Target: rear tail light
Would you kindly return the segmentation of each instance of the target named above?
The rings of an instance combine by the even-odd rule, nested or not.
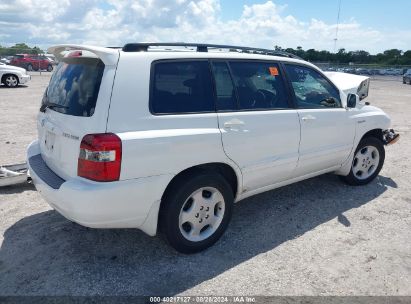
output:
[[[78,176],[96,181],[106,182],[119,180],[121,168],[122,148],[121,140],[117,135],[110,133],[102,133],[100,134],[89,134],[84,136],[80,145],[80,151],[78,161]]]

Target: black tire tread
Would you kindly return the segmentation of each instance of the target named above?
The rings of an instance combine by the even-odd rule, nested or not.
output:
[[[203,250],[213,245],[219,239],[226,229],[231,218],[234,198],[231,187],[222,175],[212,172],[199,170],[175,181],[167,191],[162,202],[159,219],[159,226],[160,230],[170,245],[179,252],[187,254],[195,253]],[[207,239],[200,242],[192,242],[184,238],[179,229],[178,224],[179,213],[183,204],[189,195],[197,189],[207,186],[216,187],[223,195],[225,202],[225,211],[224,218],[216,232]]]

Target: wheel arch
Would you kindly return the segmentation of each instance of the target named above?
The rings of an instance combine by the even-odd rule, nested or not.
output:
[[[360,142],[365,138],[370,137],[376,138],[384,142],[383,133],[383,129],[379,128],[374,128],[367,131],[360,137],[356,139],[351,152],[349,156],[341,168],[336,171],[335,170],[335,174],[345,176],[350,172],[351,167],[355,151]]]
[[[370,130],[365,133],[361,138],[359,142],[363,139],[367,137],[374,137],[384,142],[383,131],[381,128],[376,128],[371,130]]]
[[[154,203],[143,225],[139,227],[139,229],[152,236],[156,235],[159,230],[161,221],[164,199],[167,194],[172,189],[173,185],[192,174],[207,171],[219,172],[225,178],[226,178],[233,190],[234,198],[238,197],[242,186],[242,177],[240,169],[224,162],[213,162],[209,163],[204,163],[189,167],[181,171],[177,174],[173,176],[164,189],[161,199]]]
[[[212,163],[206,163],[193,166],[185,169],[180,172],[174,176],[167,186],[162,196],[162,201],[174,184],[183,179],[193,174],[207,171],[210,172],[216,172],[222,175],[227,181],[230,185],[233,192],[235,198],[238,194],[239,187],[241,180],[241,178],[232,166],[228,164],[220,162],[214,162]]]
[[[218,172],[226,178],[233,189],[234,197],[237,197],[242,185],[242,176],[240,171],[235,169],[230,165],[226,163],[218,162],[212,163],[206,163],[193,166],[185,169],[181,171],[170,180],[164,190],[161,199],[156,201],[151,208],[147,217],[143,224],[138,228],[151,236],[155,236],[158,232],[161,225],[161,217],[165,214],[162,214],[164,199],[167,194],[172,188],[174,184],[194,173],[214,170],[214,172]],[[234,187],[236,187],[235,193],[234,191]]]

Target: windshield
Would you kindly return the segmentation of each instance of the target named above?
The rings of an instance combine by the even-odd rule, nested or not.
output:
[[[65,58],[63,62],[59,63],[51,79],[48,87],[45,93],[45,97],[42,104],[49,104],[60,105],[60,107],[51,107],[54,111],[69,115],[88,117],[93,115],[96,105],[99,90],[104,69],[104,64],[100,59],[94,58]]]

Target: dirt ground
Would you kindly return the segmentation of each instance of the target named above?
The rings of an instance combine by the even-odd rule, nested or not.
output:
[[[411,295],[411,141],[411,87],[395,80],[372,80],[369,101],[385,110],[392,117],[393,127],[402,135],[399,143],[387,148],[385,166],[376,180],[365,187],[351,187],[344,184],[334,175],[328,174],[246,199],[237,205],[228,231],[214,247],[197,255],[186,256],[176,253],[159,237],[152,238],[135,229],[99,230],[85,228],[68,221],[50,208],[31,185],[0,188],[0,295],[276,295]],[[25,146],[36,138],[36,116],[42,95],[49,79],[47,72],[16,90],[0,87],[0,165],[25,161]]]

